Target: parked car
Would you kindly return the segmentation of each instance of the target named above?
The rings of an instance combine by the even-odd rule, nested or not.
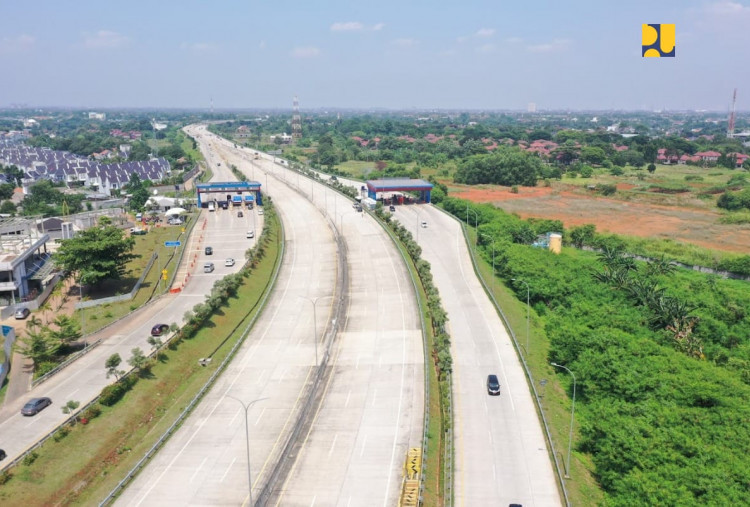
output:
[[[153,326],[151,331],[151,335],[154,336],[159,336],[168,331],[169,329],[169,325],[165,324],[158,324],[154,326]]]
[[[28,308],[24,307],[25,308],[19,308],[15,313],[15,319],[20,320],[24,319],[28,317],[30,313],[30,311]]]
[[[213,272],[215,267],[213,262],[208,262],[204,264],[204,273],[209,273]]]
[[[493,395],[500,395],[500,384],[497,375],[493,374],[489,374],[487,378],[487,388],[488,394]]]
[[[6,458],[7,456],[6,452],[2,449],[0,449],[0,460],[2,460]]]
[[[225,265],[226,267],[230,267],[235,265],[235,260],[232,258],[227,258],[225,261]]]
[[[248,230],[246,236],[249,240],[250,239],[254,238],[254,231],[252,230]]]
[[[242,211],[238,211],[237,216],[238,218],[242,218],[244,216]]]
[[[41,397],[39,398],[34,398],[25,404],[21,411],[22,415],[29,416],[35,415],[48,406],[52,404],[51,399],[47,397]]]
[[[205,255],[211,255],[213,254],[213,250],[212,247],[208,246],[206,247],[205,248]]]

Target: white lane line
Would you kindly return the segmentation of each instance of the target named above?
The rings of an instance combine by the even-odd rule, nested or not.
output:
[[[27,427],[27,428],[34,424],[38,421],[41,420],[37,417],[33,417],[35,418],[28,424],[24,426]]]
[[[315,505],[316,497],[317,496],[313,496],[310,506],[313,507]]]
[[[237,411],[228,424],[228,426],[232,426],[236,419],[239,415],[241,413],[242,409],[238,409]]]
[[[350,392],[348,392],[345,404],[345,408],[349,407],[348,406],[349,400],[350,400],[351,390],[348,391]]]
[[[266,409],[265,407],[264,407],[261,412],[256,421],[254,424],[254,426],[258,426],[257,425],[261,419]]]
[[[203,466],[206,462],[208,458],[208,456],[205,456],[200,465],[198,466],[193,474],[190,479],[191,484],[195,478],[202,468]]]
[[[362,457],[364,453],[366,445],[367,440],[367,436],[365,435],[364,435],[360,453],[360,457]]]
[[[265,370],[262,370],[258,378],[257,382],[258,384],[262,383],[262,380],[265,375],[267,372],[267,370],[263,369]]]
[[[70,399],[74,394],[80,390],[80,389],[81,388],[77,389],[67,395],[67,399]]]
[[[330,457],[335,447],[338,435],[339,434],[335,434],[333,441],[329,450],[328,455]]]
[[[371,406],[375,407],[375,403],[377,396],[377,389],[376,389],[374,390],[373,391],[373,395],[372,402]]]
[[[280,384],[283,381],[287,371],[286,369],[283,369],[280,377],[278,381]]]
[[[355,365],[355,369],[358,369],[359,366],[360,356],[358,353]]]
[[[222,476],[220,480],[220,483],[223,482],[237,458],[233,458],[231,462],[227,468],[225,472]]]

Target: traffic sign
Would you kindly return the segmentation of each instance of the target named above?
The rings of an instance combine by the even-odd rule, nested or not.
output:
[[[181,246],[181,241],[165,241],[164,246],[167,247],[177,247]]]

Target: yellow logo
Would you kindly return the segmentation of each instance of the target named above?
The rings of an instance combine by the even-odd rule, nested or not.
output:
[[[675,30],[675,24],[642,24],[642,57],[675,57],[675,45],[676,41]]]

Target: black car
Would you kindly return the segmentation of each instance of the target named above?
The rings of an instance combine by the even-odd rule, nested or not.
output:
[[[488,394],[493,395],[500,395],[500,384],[497,376],[493,374],[489,374],[487,378],[487,388]]]
[[[213,254],[213,250],[212,247],[208,246],[206,247],[205,248],[205,255],[211,255]]]
[[[21,411],[22,415],[29,416],[35,415],[42,410],[48,406],[52,403],[50,398],[46,397],[39,398],[34,398],[25,404]]]
[[[6,452],[2,449],[0,449],[0,460],[2,460],[6,458],[7,456]]]
[[[396,210],[395,206],[394,205],[390,205],[389,208],[390,212],[395,212]]]
[[[158,324],[154,326],[153,326],[151,331],[151,335],[154,336],[159,336],[169,330],[169,325],[165,324]]]
[[[238,211],[237,215],[239,217],[237,218],[242,218],[244,216],[242,211]]]

